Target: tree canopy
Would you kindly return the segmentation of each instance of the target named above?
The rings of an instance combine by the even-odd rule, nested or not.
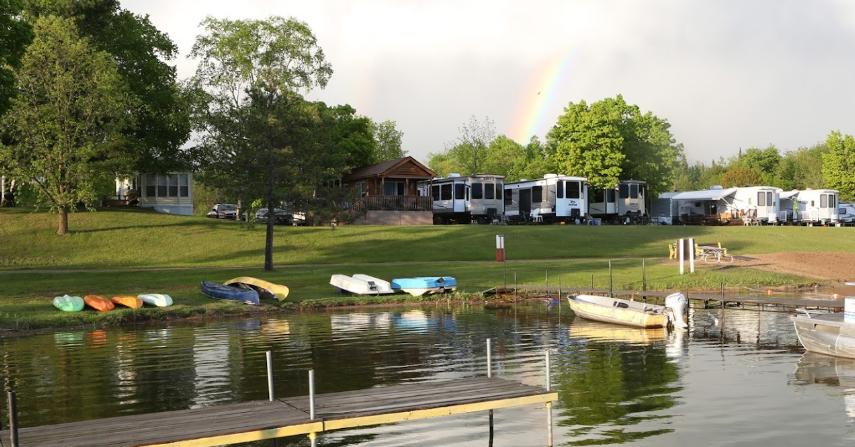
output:
[[[845,135],[837,131],[830,133],[826,141],[828,151],[822,155],[822,171],[826,186],[840,191],[840,198],[843,200],[855,200],[855,138],[851,135]]]
[[[407,152],[402,147],[403,132],[397,129],[397,122],[390,120],[379,122],[372,122],[372,127],[374,150],[374,154],[372,163],[378,163],[383,161],[396,159],[406,156]]]
[[[14,94],[14,70],[18,68],[26,47],[30,42],[32,38],[31,26],[22,18],[22,4],[20,0],[0,0],[0,116],[7,110],[11,98]]]

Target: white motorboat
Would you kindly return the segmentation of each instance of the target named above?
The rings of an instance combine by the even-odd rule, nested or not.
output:
[[[802,314],[791,317],[797,335],[800,342],[807,351],[847,358],[855,358],[855,297],[845,297],[844,302],[844,313],[815,314],[801,308]]]
[[[394,293],[390,283],[381,279],[367,275],[361,274],[355,274],[351,276],[340,274],[333,274],[330,279],[330,284],[335,287],[344,292],[361,295],[370,295],[389,294]]]
[[[602,296],[584,295],[568,296],[568,301],[572,311],[580,317],[591,320],[642,328],[668,327],[669,324],[679,328],[689,327],[683,318],[687,303],[686,297],[680,293],[675,293],[666,297],[664,306],[635,301]]]

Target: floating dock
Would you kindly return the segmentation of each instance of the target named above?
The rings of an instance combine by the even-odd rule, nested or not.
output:
[[[299,435],[313,435],[328,431],[537,404],[546,404],[548,411],[558,395],[548,389],[496,378],[466,378],[453,381],[396,385],[361,390],[315,395],[312,401],[309,396],[230,404],[194,409],[125,416],[18,429],[18,442],[21,447],[197,447],[225,445]],[[0,435],[0,442],[9,441],[10,433],[4,430]]]

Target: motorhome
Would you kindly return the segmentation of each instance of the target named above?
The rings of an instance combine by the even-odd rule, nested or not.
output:
[[[519,182],[504,184],[504,199],[505,217],[510,222],[584,222],[588,215],[588,208],[587,203],[588,187],[587,178],[553,174],[546,174],[543,179],[531,180],[524,180]]]
[[[744,223],[749,224],[770,224],[778,222],[779,200],[779,193],[782,191],[778,188],[767,186],[753,186],[751,187],[738,187],[731,198],[728,206],[728,210],[730,214],[729,220],[740,220]]]
[[[615,223],[643,223],[648,219],[647,206],[647,185],[645,181],[631,180],[624,180],[619,183],[616,188],[604,189],[590,188],[589,201],[588,206],[590,215],[595,218],[599,218],[605,221]]]
[[[823,225],[830,225],[837,224],[839,218],[838,201],[838,191],[829,189],[809,189],[805,190],[800,190],[796,196],[797,204],[793,202],[795,222],[803,224],[812,225],[816,224]]]
[[[491,223],[502,219],[504,208],[503,194],[504,176],[496,175],[475,175],[464,177],[457,174],[451,174],[446,178],[439,178],[431,181],[430,186],[433,203],[434,223],[440,224],[457,223]]]

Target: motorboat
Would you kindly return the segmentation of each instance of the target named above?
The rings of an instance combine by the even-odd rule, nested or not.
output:
[[[791,317],[795,328],[796,333],[800,342],[807,351],[835,356],[855,359],[855,318],[849,317],[844,313],[814,314],[803,310],[803,314]]]
[[[603,296],[585,295],[575,295],[567,298],[572,311],[580,317],[591,320],[640,328],[655,328],[672,326],[678,328],[684,328],[688,327],[683,317],[688,304],[686,297],[679,292],[666,296],[665,306],[636,301]]]
[[[391,294],[395,292],[392,288],[390,283],[381,279],[367,275],[361,274],[355,274],[351,276],[340,274],[335,274],[331,276],[329,283],[340,290],[340,291],[359,295],[370,295]]]
[[[427,277],[399,278],[393,279],[391,285],[393,289],[402,291],[410,294],[414,296],[421,296],[427,294],[451,292],[456,290],[457,286],[457,282],[454,277],[447,276],[443,277]]]

